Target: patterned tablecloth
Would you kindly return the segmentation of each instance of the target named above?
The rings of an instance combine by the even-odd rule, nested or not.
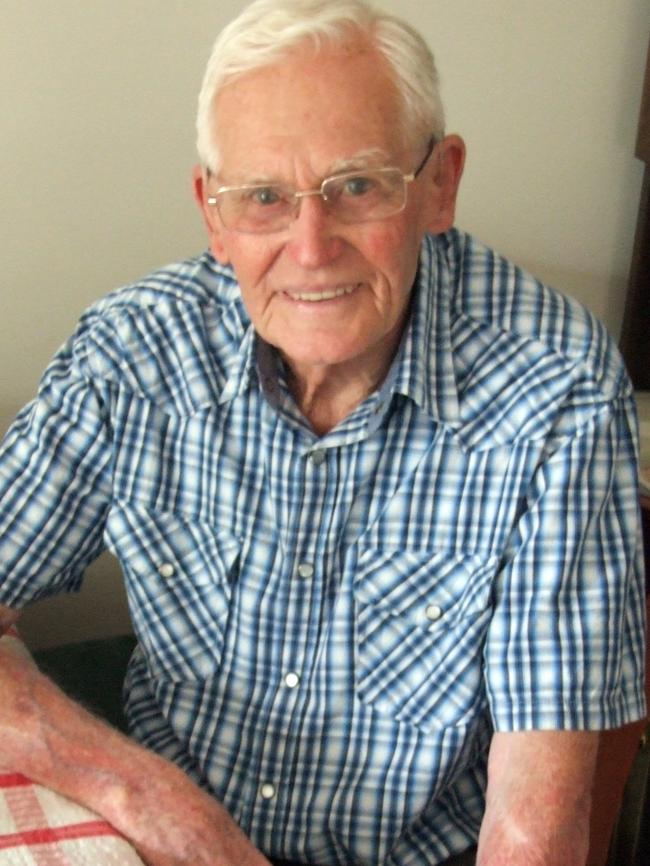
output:
[[[50,790],[34,783],[25,777],[0,767],[0,866],[143,866],[142,861],[131,846],[113,827],[93,813]]]

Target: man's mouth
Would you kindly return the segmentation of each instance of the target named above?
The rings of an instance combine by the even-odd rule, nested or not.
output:
[[[343,286],[332,289],[328,289],[317,291],[293,292],[288,296],[293,300],[311,302],[317,302],[331,300],[342,296],[351,294],[358,286],[356,283],[355,285]]]

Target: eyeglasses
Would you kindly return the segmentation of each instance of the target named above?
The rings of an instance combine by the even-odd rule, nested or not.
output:
[[[301,198],[320,195],[329,214],[342,223],[349,224],[380,220],[402,211],[406,204],[408,184],[414,181],[424,168],[435,148],[436,140],[431,138],[425,157],[412,174],[405,174],[398,168],[390,167],[343,173],[325,178],[318,189],[298,191],[285,184],[251,184],[239,186],[222,186],[207,198],[207,204],[216,208],[225,228],[238,232],[256,234],[270,233],[286,229],[297,216]]]

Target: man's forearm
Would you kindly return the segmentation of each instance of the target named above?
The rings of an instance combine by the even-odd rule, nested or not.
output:
[[[179,768],[135,743],[91,715],[67,697],[4,639],[0,644],[0,688],[3,698],[0,708],[0,757],[14,769],[88,807],[106,819],[133,843],[145,861],[152,866],[228,866],[264,866],[269,863],[254,847],[221,805],[191,782]]]
[[[595,732],[532,731],[515,733],[495,734],[490,751],[486,810],[479,839],[477,866],[584,866],[588,852],[591,791],[598,736]]]
[[[554,824],[553,828],[538,826],[534,829],[527,821],[523,826],[514,815],[503,815],[495,820],[489,819],[484,823],[476,866],[561,866],[585,866],[588,849],[588,821],[582,817],[572,824],[565,818]]]

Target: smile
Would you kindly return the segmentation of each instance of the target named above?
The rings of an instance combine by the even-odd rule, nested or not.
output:
[[[351,294],[357,287],[357,285],[334,288],[335,289],[312,292],[302,292],[292,293],[290,296],[292,300],[312,302],[317,302],[331,300],[342,296]]]

